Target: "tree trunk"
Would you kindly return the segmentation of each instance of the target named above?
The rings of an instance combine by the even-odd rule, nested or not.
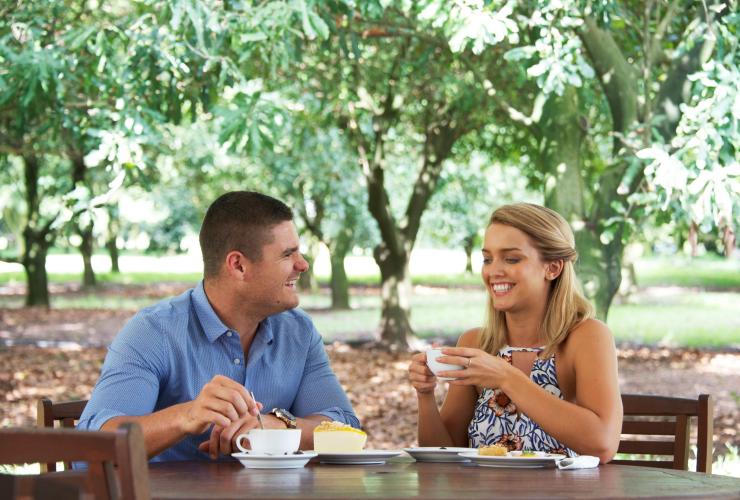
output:
[[[94,287],[96,284],[96,278],[92,264],[92,259],[94,248],[93,221],[91,220],[86,227],[77,229],[81,238],[81,242],[79,248],[83,261],[83,287],[86,288]]]
[[[40,234],[34,231],[28,226],[24,231],[24,250],[22,260],[27,279],[27,290],[25,306],[42,306],[48,308],[50,307],[50,298],[48,286],[48,276],[45,265],[46,259],[50,245],[46,237],[48,234]]]
[[[116,274],[120,273],[119,258],[119,250],[117,246],[117,237],[114,235],[107,240],[105,245],[109,255],[111,263],[111,272]]]
[[[636,191],[644,175],[643,169],[625,181],[625,176],[629,162],[623,157],[630,149],[619,137],[627,135],[639,122],[639,87],[635,71],[610,33],[599,28],[595,20],[586,16],[583,26],[578,32],[604,90],[612,117],[612,129],[614,133],[613,165],[603,173],[593,200],[593,205],[583,227],[575,233],[580,257],[579,271],[586,293],[594,301],[598,316],[605,321],[613,296],[617,293],[621,280],[621,269],[624,246],[622,241],[625,225],[622,214],[616,207],[627,209],[627,196]],[[669,144],[675,132],[675,127],[680,119],[680,113],[667,113],[668,110],[680,110],[680,104],[686,101],[688,76],[700,68],[714,42],[710,36],[704,42],[697,45],[676,61],[666,80],[662,82],[654,107],[646,110],[647,116],[656,112],[668,118],[659,128],[665,142]],[[604,222],[613,219],[620,219],[608,228],[604,226]]]
[[[75,225],[78,234],[81,238],[81,243],[79,248],[83,261],[83,279],[82,284],[84,288],[94,287],[96,283],[96,279],[92,265],[92,257],[94,246],[93,230],[94,222],[89,206],[86,211],[81,212],[76,215]],[[73,148],[68,153],[69,158],[72,163],[72,174],[73,186],[76,187],[85,183],[87,171],[87,167],[84,160],[84,154]]]
[[[605,321],[613,297],[618,289],[621,278],[621,250],[616,257],[612,255],[614,248],[603,245],[599,237],[600,227],[587,224],[585,220],[583,196],[584,188],[581,169],[583,152],[582,145],[583,131],[579,123],[579,109],[577,92],[571,87],[567,87],[562,96],[551,95],[543,110],[541,122],[541,163],[547,178],[545,185],[545,204],[560,214],[570,223],[574,230],[579,258],[577,265],[577,274],[586,294],[596,307],[598,317]]]
[[[340,255],[332,253],[331,258],[331,278],[330,282],[331,292],[331,308],[337,310],[343,310],[350,309],[349,298],[349,287],[348,280],[344,264],[345,255]]]
[[[109,205],[107,210],[109,218],[108,227],[108,237],[105,245],[110,257],[112,273],[120,273],[119,260],[119,250],[117,246],[117,239],[120,229],[120,223],[117,203],[114,205]]]
[[[690,224],[689,229],[688,239],[690,246],[690,253],[692,258],[698,257],[698,228],[696,223],[692,221]]]
[[[381,297],[382,301],[381,320],[379,326],[381,341],[385,344],[407,349],[415,338],[410,321],[410,306],[411,284],[408,269],[408,255],[389,252],[384,244],[379,244],[374,251],[374,256],[381,272]]]
[[[579,124],[579,109],[577,93],[573,87],[567,87],[562,96],[551,95],[544,107],[541,122],[542,137],[541,142],[543,169],[546,173],[545,192],[545,205],[561,214],[564,218],[577,227],[584,218],[582,167],[582,148],[583,130]]]
[[[466,256],[466,260],[465,273],[469,274],[473,274],[472,261],[472,256],[476,235],[474,234],[466,237],[463,242],[464,251]]]
[[[601,235],[604,230],[602,223],[608,216],[598,214],[611,213],[611,203],[618,198],[617,187],[612,181],[616,178],[614,173],[605,176],[598,200],[594,201],[594,213],[590,219],[586,217],[584,205],[584,184],[582,178],[582,160],[583,154],[582,141],[584,132],[580,124],[578,97],[575,89],[568,87],[562,96],[551,95],[544,108],[541,123],[541,163],[547,178],[545,185],[545,204],[562,215],[571,225],[574,231],[579,258],[577,264],[577,274],[586,294],[595,306],[597,316],[605,322],[612,301],[620,286],[623,245],[621,239],[622,226],[619,222],[609,243],[602,242]]]
[[[40,165],[37,157],[33,155],[26,155],[23,157],[24,165],[25,199],[27,210],[26,226],[23,231],[24,248],[21,262],[24,267],[27,279],[26,306],[39,306],[50,307],[50,299],[48,287],[48,277],[45,265],[47,255],[55,237],[51,229],[53,220],[41,225],[40,219],[38,197],[38,187]],[[33,228],[34,223],[38,225],[37,229]]]
[[[605,245],[600,241],[600,229],[595,231],[589,227],[575,233],[577,251],[579,255],[576,267],[577,274],[586,294],[595,306],[597,318],[606,321],[613,298],[618,291],[621,283],[621,274],[623,247],[620,235],[616,236],[609,244]]]
[[[722,231],[722,235],[724,250],[724,255],[726,259],[731,259],[733,255],[736,243],[735,232],[731,222],[728,222]]]
[[[346,309],[350,309],[349,296],[349,286],[344,261],[351,245],[352,237],[352,230],[348,228],[341,231],[330,245],[331,278],[330,281],[332,304],[330,308],[339,310]]]
[[[313,266],[316,256],[318,253],[317,245],[314,243],[309,243],[307,252],[303,255],[309,265],[308,270],[300,275],[298,282],[298,286],[300,290],[308,292],[316,292],[319,288],[319,286],[313,270]]]
[[[404,215],[399,222],[395,219],[384,181],[387,163],[385,145],[387,132],[397,123],[400,115],[394,107],[397,78],[390,78],[383,99],[383,111],[373,116],[373,132],[364,137],[362,130],[358,125],[353,104],[348,105],[351,114],[344,126],[355,144],[368,191],[368,210],[377,223],[382,242],[374,248],[374,258],[381,271],[382,308],[379,328],[381,343],[402,349],[408,349],[416,340],[409,318],[411,285],[408,269],[409,259],[417,237],[423,214],[437,186],[445,160],[450,156],[455,142],[465,133],[475,128],[468,119],[470,114],[466,103],[442,103],[436,108],[429,107],[421,114],[424,118],[424,142],[421,153],[421,166],[413,186]],[[397,64],[391,74],[402,65]]]

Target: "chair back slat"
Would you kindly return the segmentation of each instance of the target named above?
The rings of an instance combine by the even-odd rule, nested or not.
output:
[[[622,427],[622,434],[646,435],[665,436],[673,436],[676,432],[676,421],[645,421],[641,420],[637,421],[625,420]]]
[[[115,433],[90,431],[79,431],[71,429],[37,429],[31,434],[29,429],[17,429],[17,432],[10,432],[15,429],[3,429],[3,446],[0,450],[0,459],[5,463],[33,463],[52,460],[59,461],[76,461],[87,460],[102,461],[115,455]],[[50,441],[45,445],[46,439]]]
[[[124,439],[120,440],[116,443],[120,477],[125,478],[131,478],[131,481],[123,481],[121,485],[122,498],[134,498],[136,499],[149,497],[148,475],[148,465],[146,449],[141,429],[137,426],[134,432],[130,432]],[[147,478],[147,481],[139,481],[135,478]]]
[[[619,442],[618,453],[641,454],[668,455],[673,456],[675,443],[672,441],[633,441],[623,440]]]
[[[713,431],[714,409],[709,395],[703,394],[699,396],[699,411],[697,429],[697,472],[711,473],[713,448]]]
[[[667,396],[642,395],[634,394],[624,394],[622,398],[625,415],[667,416],[674,415],[688,415],[693,416],[697,415],[698,403],[697,399],[671,397]]]
[[[108,498],[111,500],[117,500],[117,486],[115,482],[115,479],[110,477],[109,469],[106,463],[96,461],[88,463],[88,468],[91,490],[95,498]]]
[[[679,415],[676,419],[675,452],[674,450],[674,464],[676,469],[688,470],[688,463],[690,443],[690,420],[688,416],[684,415]]]
[[[58,402],[55,403],[47,398],[39,400],[37,407],[37,426],[43,428],[54,428],[57,422],[61,428],[74,428],[82,413],[88,401],[86,400],[78,400]],[[51,472],[56,471],[56,462],[41,463],[42,472]],[[67,470],[71,469],[71,463],[64,460],[64,468]]]
[[[695,417],[698,426],[697,453],[697,471],[711,473],[713,416],[711,396],[704,394],[695,399],[647,395],[623,394],[622,398],[624,417],[620,442],[618,452],[622,453],[671,456],[671,461],[659,460],[612,460],[613,463],[667,467],[680,470],[688,470],[688,464],[690,445],[690,430],[691,418]],[[665,436],[670,436],[672,440],[666,441]],[[646,439],[638,439],[643,435]]]

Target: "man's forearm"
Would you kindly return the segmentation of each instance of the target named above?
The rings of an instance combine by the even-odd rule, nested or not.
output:
[[[181,403],[145,416],[122,416],[111,418],[102,425],[101,430],[106,431],[112,431],[122,424],[128,422],[137,422],[141,427],[143,432],[147,454],[150,459],[174,445],[185,437],[187,433],[183,431],[179,423],[183,412],[189,403]]]

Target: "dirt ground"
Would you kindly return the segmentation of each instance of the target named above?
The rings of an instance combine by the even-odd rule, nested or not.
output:
[[[134,311],[121,311],[78,309],[51,310],[22,308],[18,309],[0,309],[0,426],[34,425],[37,400],[42,397],[58,400],[88,398],[97,378],[107,345]],[[714,441],[715,455],[726,453],[725,443],[740,447],[740,351],[725,352],[643,347],[619,345],[619,379],[622,392],[694,397],[702,393],[711,393],[715,403]],[[358,346],[336,343],[327,347],[333,367],[349,396],[369,435],[369,448],[396,448],[413,445],[416,439],[416,414],[415,395],[405,376],[409,354],[386,352],[370,345]],[[139,292],[158,296],[174,294],[177,290],[147,289]],[[439,387],[438,398],[444,397],[444,387]],[[121,290],[105,290],[100,293],[121,293]]]

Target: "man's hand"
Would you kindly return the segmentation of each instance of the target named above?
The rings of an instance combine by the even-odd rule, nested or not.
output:
[[[202,388],[196,399],[187,404],[179,422],[179,426],[182,432],[187,435],[202,434],[212,425],[227,428],[234,422],[248,416],[256,421],[256,416],[259,412],[259,408],[244,386],[222,375],[217,375]]]
[[[215,424],[213,428],[209,440],[202,442],[199,446],[199,450],[203,452],[208,452],[211,458],[214,459],[221,455],[230,455],[231,453],[241,451],[236,445],[236,440],[241,434],[245,434],[252,429],[259,428],[259,423],[256,417],[248,415],[224,428]],[[272,415],[263,415],[262,418],[265,429],[285,429],[286,427],[284,423]],[[261,403],[257,403],[262,407]]]

